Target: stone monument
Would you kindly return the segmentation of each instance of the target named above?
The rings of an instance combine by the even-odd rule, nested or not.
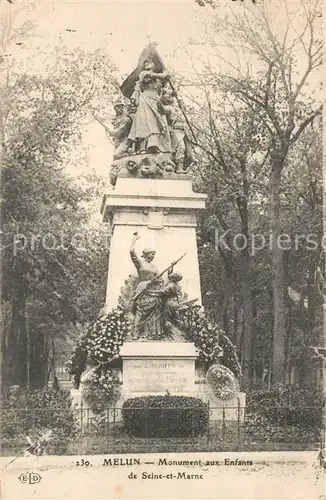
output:
[[[196,361],[198,354],[194,344],[185,338],[180,319],[180,312],[194,303],[201,304],[201,293],[196,235],[197,215],[205,206],[206,195],[193,192],[191,178],[187,173],[192,157],[185,116],[179,106],[171,81],[154,46],[150,45],[142,54],[137,68],[121,86],[122,96],[115,104],[116,117],[113,121],[112,135],[115,148],[110,173],[110,180],[114,188],[104,196],[102,207],[103,221],[110,225],[111,237],[106,301],[107,312],[117,307],[123,287],[129,284],[131,291],[129,312],[132,324],[132,332],[121,347],[120,354],[122,361],[122,391],[120,404],[129,397],[166,394],[198,396],[205,400],[213,397],[203,383],[199,389],[200,376],[196,372]]]

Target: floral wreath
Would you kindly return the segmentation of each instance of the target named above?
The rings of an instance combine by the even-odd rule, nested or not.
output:
[[[217,364],[213,364],[208,370],[206,375],[206,379],[208,383],[212,388],[215,395],[220,399],[225,400],[229,400],[233,398],[235,394],[239,391],[239,385],[232,371],[226,367],[222,365]]]

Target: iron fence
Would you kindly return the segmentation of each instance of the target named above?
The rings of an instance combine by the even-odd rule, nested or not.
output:
[[[34,433],[46,428],[53,428],[53,437],[48,446],[47,452],[51,454],[93,454],[147,452],[241,451],[252,450],[292,450],[319,449],[322,441],[322,408],[316,407],[285,408],[275,407],[265,410],[257,408],[253,411],[240,405],[238,400],[238,405],[233,407],[223,406],[218,407],[207,405],[207,421],[199,426],[196,414],[201,408],[187,408],[188,414],[185,414],[185,408],[131,408],[134,418],[138,423],[136,431],[132,424],[126,426],[128,409],[122,407],[106,408],[96,413],[90,408],[81,405],[72,409],[45,408],[29,409],[10,409],[2,408],[1,424],[2,440],[2,454],[8,455],[20,451],[27,446],[26,436],[34,429]],[[185,418],[189,419],[182,436],[178,435]]]

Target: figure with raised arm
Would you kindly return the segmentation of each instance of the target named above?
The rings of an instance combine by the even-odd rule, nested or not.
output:
[[[130,255],[138,273],[139,281],[136,290],[134,300],[134,309],[135,317],[133,333],[133,337],[136,338],[143,336],[147,338],[160,338],[162,334],[162,300],[161,296],[162,284],[162,280],[158,277],[159,273],[156,267],[152,262],[155,256],[155,251],[150,248],[145,248],[140,258],[135,251],[136,242],[139,238],[138,233],[134,233],[130,249]]]

